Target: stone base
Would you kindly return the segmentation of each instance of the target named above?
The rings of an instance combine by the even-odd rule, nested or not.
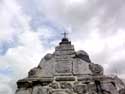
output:
[[[114,78],[103,76],[82,76],[78,77],[74,76],[57,76],[54,78],[29,78],[18,81],[18,89],[16,93],[17,94],[125,94],[123,93],[125,89],[125,88],[122,88],[118,90],[118,88],[117,86]]]

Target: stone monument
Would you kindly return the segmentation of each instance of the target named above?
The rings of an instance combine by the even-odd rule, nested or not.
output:
[[[75,51],[74,47],[66,36],[66,33],[64,33],[64,37],[57,47],[55,48],[55,52],[52,54],[49,53],[42,58],[39,65],[29,71],[28,77],[25,78],[18,81],[17,84],[18,90],[17,88],[16,94],[125,94],[125,86],[124,84],[117,76],[113,77],[105,76],[103,73],[103,67],[100,65],[92,63],[90,59],[88,54],[84,51],[83,50],[77,51]]]

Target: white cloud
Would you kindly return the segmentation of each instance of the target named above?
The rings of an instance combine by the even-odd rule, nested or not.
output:
[[[1,5],[3,6],[1,6],[0,21],[1,21],[0,24],[0,41],[6,41],[10,42],[14,40],[14,38],[20,34],[20,33],[25,31],[29,29],[28,23],[29,21],[29,17],[28,17],[24,14],[22,13],[21,8],[16,2],[15,0],[9,0],[11,1],[4,0]]]

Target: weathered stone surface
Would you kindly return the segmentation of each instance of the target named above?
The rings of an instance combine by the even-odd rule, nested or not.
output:
[[[36,77],[40,75],[38,75],[40,71],[42,71],[41,67],[36,67],[30,70],[28,75],[30,76],[28,77]]]
[[[46,61],[49,60],[53,57],[53,55],[49,53],[50,54],[45,55],[44,58]]]
[[[117,77],[119,76],[113,76],[112,79],[114,80],[115,84],[118,89],[118,90],[123,89],[125,89],[125,85],[122,80]]]
[[[65,82],[61,82],[60,85],[61,88],[64,89],[72,89],[72,87],[71,83]]]
[[[55,65],[55,69],[57,76],[59,73],[64,74],[72,74],[72,62],[70,62],[67,60],[62,60],[64,61],[57,62],[57,64]]]
[[[53,58],[49,60],[45,61],[47,60],[43,58],[40,63],[38,68],[34,70],[35,72],[35,74],[33,76],[41,78],[39,77],[53,77],[54,70],[55,72],[54,65],[55,59]],[[37,69],[40,67],[42,69]]]
[[[30,88],[25,89],[27,88],[21,88],[17,90],[16,93],[17,94],[32,94],[32,89]]]
[[[87,62],[82,60],[78,58],[74,59],[73,60],[73,74],[76,75],[88,75],[92,74],[91,70],[89,68],[89,63],[87,63]]]
[[[119,94],[125,94],[125,89],[124,88],[119,90]]]
[[[40,85],[38,86],[33,87],[33,89],[32,94],[49,94],[49,89],[41,86]]]
[[[87,92],[89,93],[87,94],[99,94],[97,92],[97,88],[95,84],[95,82],[91,82],[87,85],[88,87],[87,86],[88,90]]]
[[[92,63],[90,59],[88,54],[84,51],[77,51],[77,53],[74,49],[74,47],[71,43],[67,38],[63,38],[62,40],[56,48],[54,53],[45,55],[40,62],[40,64],[36,67],[30,70],[27,78],[19,80],[17,83],[18,90],[17,88],[16,94],[125,94],[125,85],[117,76],[111,77],[103,75],[103,67],[97,64]]]
[[[56,90],[51,93],[52,94],[75,94],[69,90],[66,90],[62,89],[64,90],[59,89],[61,90]]]
[[[118,89],[111,83],[103,83],[102,86],[103,91],[108,92],[111,94],[118,94],[118,91],[115,91]]]
[[[83,94],[87,93],[87,85],[83,84],[82,85],[78,85],[74,86],[74,92],[78,94]]]
[[[79,58],[89,63],[91,63],[91,61],[88,54],[84,51],[82,50],[80,50],[76,52],[76,54],[75,58]]]
[[[48,86],[54,89],[58,89],[59,88],[59,84],[57,83],[52,83]]]
[[[89,68],[94,75],[103,75],[103,67],[97,64],[95,64],[91,63],[90,65],[89,63]]]

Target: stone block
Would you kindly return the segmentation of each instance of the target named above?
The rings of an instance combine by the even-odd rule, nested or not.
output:
[[[33,87],[33,89],[32,94],[49,94],[49,92],[50,92],[48,88],[40,86],[37,86]]]
[[[86,94],[87,92],[87,85],[77,85],[75,86],[74,87],[74,92],[78,94]]]
[[[72,84],[67,82],[61,82],[60,85],[61,89],[72,89]]]
[[[58,89],[59,87],[58,83],[52,83],[48,86],[54,89]]]
[[[90,63],[89,66],[89,68],[93,74],[94,75],[103,75],[103,67],[101,65],[97,64]]]

